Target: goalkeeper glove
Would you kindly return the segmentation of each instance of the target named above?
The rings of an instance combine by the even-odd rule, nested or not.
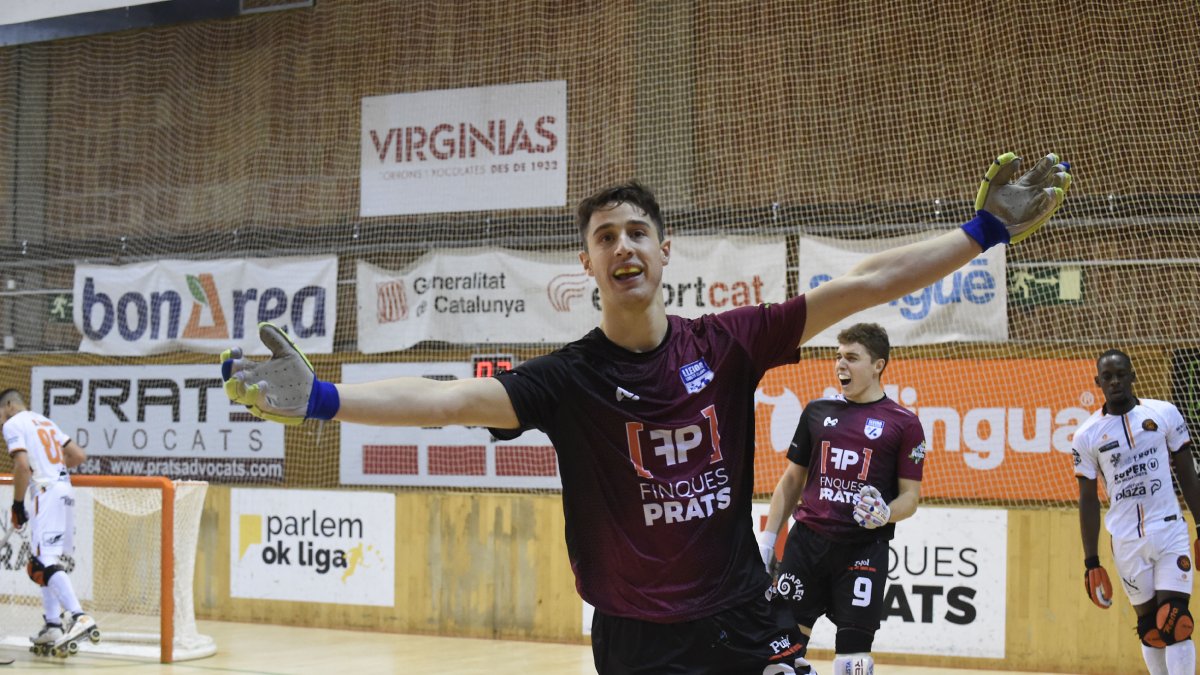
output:
[[[317,379],[312,364],[283,331],[271,323],[259,323],[259,337],[272,353],[270,360],[258,362],[243,358],[242,349],[235,347],[222,353],[222,377],[226,394],[232,401],[243,404],[257,417],[285,424],[298,424],[309,418],[325,420],[334,418],[340,406],[339,396],[335,385]]]
[[[1012,183],[1012,178],[1021,166],[1021,158],[1010,152],[997,157],[988,170],[980,185],[975,202],[976,218],[963,225],[963,229],[985,250],[997,244],[1020,242],[1041,228],[1061,205],[1071,182],[1068,163],[1060,161],[1054,153],[1046,155],[1029,171]]]
[[[21,528],[28,520],[28,519],[23,500],[14,500],[11,509],[11,521],[14,528]]]
[[[863,485],[856,497],[853,512],[853,517],[857,524],[867,529],[874,529],[886,525],[890,519],[890,507],[883,498],[879,490],[872,485]]]
[[[1106,571],[1100,564],[1098,556],[1092,556],[1085,559],[1085,589],[1090,600],[1100,608],[1105,609],[1111,607],[1113,591],[1112,586]]]

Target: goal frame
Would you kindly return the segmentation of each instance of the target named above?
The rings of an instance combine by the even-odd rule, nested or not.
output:
[[[175,484],[170,479],[160,476],[72,475],[71,484],[75,487],[158,489],[161,493],[162,513],[160,519],[160,568],[160,663],[173,663],[174,627],[174,538]],[[13,485],[14,477],[10,474],[0,474],[0,485]]]

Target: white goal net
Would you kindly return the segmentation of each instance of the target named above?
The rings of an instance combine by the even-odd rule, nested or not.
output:
[[[95,619],[102,635],[99,643],[80,641],[80,652],[169,661],[203,658],[216,652],[212,638],[197,633],[192,596],[198,529],[208,483],[90,476],[75,478],[75,553],[63,560],[84,610]],[[0,645],[7,647],[30,647],[30,639],[43,625],[41,590],[27,575],[26,568],[32,554],[26,528],[13,534],[0,550]],[[173,527],[168,529],[165,548],[162,524],[164,494],[174,494]],[[170,569],[170,592],[163,594],[163,569]],[[11,482],[0,488],[0,499],[11,501]],[[142,487],[111,487],[106,484],[142,483]]]

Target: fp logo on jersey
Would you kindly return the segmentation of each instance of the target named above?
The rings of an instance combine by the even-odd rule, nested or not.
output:
[[[884,421],[872,418],[868,418],[864,428],[864,432],[868,439],[878,439],[882,434],[884,427]]]

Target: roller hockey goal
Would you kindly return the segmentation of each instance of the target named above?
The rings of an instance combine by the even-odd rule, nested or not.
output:
[[[100,643],[80,642],[80,652],[160,660],[164,663],[206,657],[217,651],[212,638],[198,634],[193,607],[193,577],[200,521],[207,482],[174,482],[160,477],[94,476],[72,476],[76,496],[75,515],[75,553],[63,561],[84,610],[95,619],[102,635]],[[0,549],[0,645],[26,647],[43,624],[40,588],[29,579],[25,570],[31,554],[27,527],[12,534]],[[0,503],[11,504],[12,476],[0,476]]]

